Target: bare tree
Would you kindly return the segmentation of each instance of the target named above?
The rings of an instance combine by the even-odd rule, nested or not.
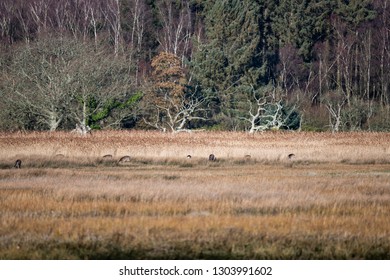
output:
[[[39,34],[43,32],[47,31],[50,19],[50,6],[48,1],[46,0],[35,0],[37,1],[33,1],[29,2],[29,6],[30,12],[32,19],[37,27],[37,33]]]
[[[85,128],[89,125],[90,120],[93,116],[102,115],[102,118],[110,112],[110,107],[114,100],[119,101],[127,96],[128,92],[131,88],[133,83],[130,74],[131,65],[128,64],[127,57],[116,54],[109,54],[104,48],[92,49],[88,46],[82,45],[81,50],[82,59],[78,59],[71,64],[69,69],[73,74],[71,82],[71,94],[72,98],[71,111],[72,118],[76,120],[81,127]]]
[[[7,7],[5,0],[4,2],[0,2],[0,36],[4,38],[5,38],[9,37],[10,21],[11,21],[9,12],[8,11],[8,5]]]
[[[271,87],[267,87],[261,90],[255,90],[252,86],[251,94],[249,94],[247,99],[249,110],[248,108],[248,113],[249,117],[241,117],[241,119],[246,121],[250,123],[249,133],[253,133],[266,130],[273,129],[277,130],[284,126],[288,126],[288,124],[290,117],[294,111],[295,107],[290,108],[286,113],[285,108],[282,99],[277,97],[276,89]]]
[[[340,97],[340,95],[336,93],[330,93],[325,97],[326,107],[329,113],[329,125],[331,129],[332,132],[339,132],[343,125],[343,111],[345,110],[345,106],[347,102],[347,98]]]
[[[91,5],[90,5],[88,9],[89,9],[90,19],[90,26],[92,27],[94,39],[95,47],[97,46],[98,42],[98,28],[99,22],[102,22],[101,18],[100,20],[101,11]]]
[[[298,50],[291,45],[286,45],[279,49],[279,56],[280,62],[278,66],[280,74],[279,81],[279,85],[285,90],[286,94],[290,92],[294,89],[300,89],[301,87],[302,77],[305,76],[305,71],[303,59],[298,55]]]
[[[132,53],[132,57],[135,61],[134,60],[134,64],[137,68],[135,72],[135,83],[138,84],[139,82],[139,67],[140,57],[142,50],[142,46],[145,34],[147,13],[146,5],[144,0],[133,0],[130,9],[130,15],[132,19],[132,23],[130,37],[131,49]]]
[[[92,44],[83,43],[69,38],[57,39],[49,37],[32,44],[27,48],[22,48],[16,51],[13,62],[9,67],[8,82],[8,92],[15,93],[7,95],[13,104],[17,104],[27,110],[43,124],[43,128],[47,128],[55,131],[65,118],[76,122],[83,132],[88,132],[91,118],[101,119],[107,116],[115,102],[128,98],[132,82],[130,78],[130,68],[125,57],[118,57],[108,52],[103,48],[95,49]]]
[[[171,132],[177,132],[190,131],[186,127],[190,121],[199,120],[207,120],[205,113],[206,111],[203,106],[207,99],[201,99],[197,98],[195,94],[191,94],[191,95],[181,98],[179,104],[175,98],[167,97],[163,103],[157,104],[149,104],[149,110],[148,117],[144,117],[144,122],[149,125],[155,128],[164,132],[168,131]]]
[[[172,1],[168,0],[163,0],[159,2],[158,7],[159,17],[162,22],[163,26],[161,31],[158,35],[158,41],[164,52],[171,53],[181,58],[182,62],[188,53],[190,47],[192,27],[191,12],[189,6],[189,1],[183,1],[182,7],[178,9],[174,7]]]
[[[67,62],[65,58],[53,58],[55,54],[61,52],[61,48],[57,48],[54,43],[47,41],[43,43],[31,44],[29,48],[21,48],[16,50],[13,62],[9,69],[8,82],[9,90],[15,94],[7,96],[11,99],[11,102],[28,110],[32,115],[36,116],[38,121],[52,131],[56,130],[63,119],[65,115],[65,108],[70,101],[67,89],[69,85],[69,80],[64,78]],[[40,56],[36,55],[41,52]]]
[[[375,41],[378,42],[379,40],[379,47],[376,48],[380,51],[379,55],[379,78],[380,100],[382,105],[384,104],[389,105],[390,101],[389,89],[390,87],[390,49],[390,30],[389,26],[390,24],[389,20],[390,16],[390,5],[389,0],[379,0],[373,2],[378,8],[381,13],[379,19],[379,30],[377,30],[376,35]]]
[[[109,0],[106,5],[102,11],[104,15],[106,20],[108,23],[110,28],[110,32],[113,32],[112,36],[114,44],[114,55],[118,55],[122,38],[121,31],[122,33],[121,24],[121,13],[120,8],[121,10],[120,1],[118,0]]]
[[[65,32],[66,30],[67,21],[66,17],[67,11],[69,4],[69,2],[65,0],[66,1],[60,1],[53,7],[53,11],[54,15],[52,17],[52,26],[56,27],[57,32]]]

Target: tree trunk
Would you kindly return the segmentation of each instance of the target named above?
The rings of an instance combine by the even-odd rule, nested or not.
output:
[[[82,127],[86,127],[87,125],[88,112],[87,109],[87,102],[85,98],[83,101],[83,107],[82,118],[81,123]]]

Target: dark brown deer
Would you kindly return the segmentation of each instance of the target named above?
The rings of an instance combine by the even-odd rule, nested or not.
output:
[[[20,169],[21,167],[21,163],[22,163],[20,159],[18,159],[15,161],[14,168]]]
[[[124,156],[120,158],[118,162],[120,163],[125,162],[130,162],[131,159],[130,156]]]
[[[210,154],[209,157],[209,161],[216,161],[217,159],[214,154]]]

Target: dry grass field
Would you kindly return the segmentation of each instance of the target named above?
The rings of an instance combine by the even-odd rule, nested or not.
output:
[[[130,131],[116,132],[95,132],[85,137],[63,132],[50,133],[0,134],[0,259],[390,259],[390,133],[288,133],[274,132],[252,135],[241,133],[205,132],[178,134]],[[22,169],[12,168],[16,159],[22,159]],[[208,162],[209,153],[215,154],[218,161]],[[130,161],[118,162],[121,156],[130,156]],[[291,160],[286,156],[291,153],[296,154]],[[109,153],[113,158],[102,158]]]

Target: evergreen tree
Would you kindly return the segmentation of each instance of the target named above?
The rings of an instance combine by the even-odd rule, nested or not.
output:
[[[271,10],[270,5],[264,5],[269,1],[237,0],[224,0],[207,4],[205,18],[207,42],[200,46],[192,65],[192,69],[195,77],[202,87],[206,95],[214,101],[212,108],[218,116],[218,120],[231,129],[238,127],[238,118],[240,114],[241,103],[247,103],[247,96],[253,87],[257,88],[268,83],[272,78],[272,69],[275,50],[270,52],[269,41],[265,33],[270,33],[270,25],[266,20]]]
[[[351,26],[351,30],[355,30],[362,22],[366,22],[372,20],[376,17],[376,13],[374,9],[372,4],[372,0],[338,0],[336,12],[337,16],[338,15]]]
[[[278,34],[281,46],[291,45],[298,49],[298,52],[305,62],[310,62],[314,59],[313,48],[316,42],[324,39],[329,34],[330,28],[328,19],[332,11],[335,7],[335,0],[282,0],[278,6],[275,18],[275,30]]]

